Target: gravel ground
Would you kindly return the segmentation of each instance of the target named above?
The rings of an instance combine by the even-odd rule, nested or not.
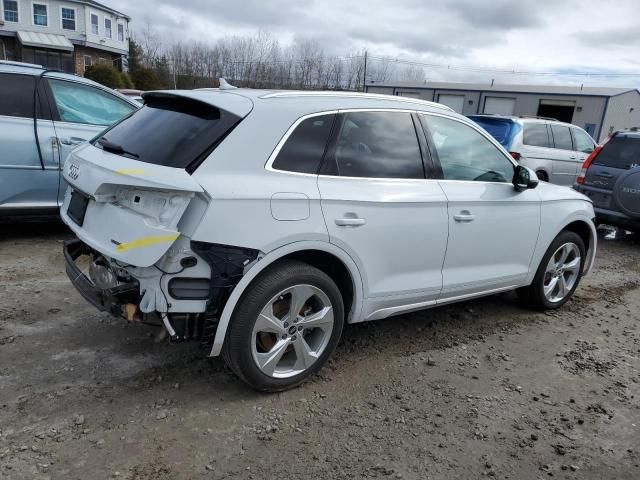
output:
[[[367,478],[442,479],[488,477],[518,479],[566,478],[587,479],[639,479],[640,471],[640,243],[631,236],[601,240],[595,272],[582,283],[574,299],[559,311],[540,314],[521,308],[512,293],[347,328],[333,360],[313,380],[292,391],[267,396],[248,389],[225,368],[221,359],[206,359],[194,344],[171,345],[155,342],[157,330],[99,314],[76,293],[65,276],[61,248],[69,234],[61,225],[0,225],[0,479],[80,479]]]

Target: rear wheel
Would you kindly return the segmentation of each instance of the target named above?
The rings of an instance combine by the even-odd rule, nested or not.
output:
[[[585,257],[585,247],[582,238],[574,232],[563,231],[552,242],[541,262],[531,285],[518,290],[520,297],[533,308],[541,310],[555,309],[565,304],[571,297],[575,291],[581,278]]]
[[[227,337],[223,349],[223,357],[230,368],[244,381],[257,390],[272,392],[285,390],[298,385],[321,368],[335,349],[340,338],[344,321],[344,308],[339,289],[330,277],[323,272],[302,262],[292,261],[281,264],[259,276],[241,299],[231,320]]]
[[[548,176],[545,172],[540,170],[541,171],[536,171],[536,175],[540,181],[548,182]]]

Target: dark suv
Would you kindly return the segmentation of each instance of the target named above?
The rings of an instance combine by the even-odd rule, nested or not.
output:
[[[602,145],[598,146],[583,164],[581,173],[578,177],[574,188],[589,197],[593,202],[598,222],[620,227],[640,233],[640,128],[633,129],[614,132]]]

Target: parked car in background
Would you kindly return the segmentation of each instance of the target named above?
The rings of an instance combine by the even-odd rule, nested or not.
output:
[[[616,131],[587,158],[583,165],[574,188],[578,191],[586,195],[593,201],[598,223],[602,223],[627,229],[640,234],[640,129],[635,128],[630,130]]]
[[[139,108],[138,104],[114,91],[94,82],[74,75],[48,71],[39,66],[14,62],[0,62],[0,216],[38,215],[58,212],[66,186],[61,177],[61,168],[69,152],[79,144],[92,138],[105,128]]]
[[[139,104],[143,104],[143,100],[142,95],[143,91],[142,90],[132,89],[117,89],[118,92],[139,103]]]
[[[570,186],[574,184],[583,162],[596,146],[595,140],[584,130],[574,125],[544,118],[515,117],[495,115],[471,115],[470,118],[485,129],[504,146],[520,164],[528,167],[535,171],[539,179],[546,182]]]
[[[67,275],[81,294],[98,308],[129,319],[162,322],[172,340],[196,339],[208,346],[211,356],[222,353],[228,365],[243,380],[259,390],[276,391],[295,386],[322,367],[337,345],[345,322],[360,322],[515,289],[536,309],[557,309],[572,296],[582,275],[590,270],[597,246],[592,203],[572,189],[539,182],[532,170],[518,164],[487,132],[446,106],[404,97],[333,92],[280,92],[234,89],[230,95],[227,88],[146,93],[144,107],[72,153],[63,173],[70,186],[61,209],[62,219],[79,237],[64,244]],[[91,263],[86,277],[78,260]]]

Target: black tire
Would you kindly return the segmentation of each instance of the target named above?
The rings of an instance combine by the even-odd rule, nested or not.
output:
[[[528,306],[534,309],[541,311],[560,308],[563,305],[571,298],[579,284],[582,277],[586,253],[584,242],[578,234],[570,231],[562,231],[552,242],[544,255],[531,285],[521,288],[517,290],[518,295],[523,302]],[[566,296],[561,300],[557,302],[552,302],[547,299],[544,294],[544,284],[546,268],[553,254],[557,251],[559,247],[567,243],[574,243],[579,249],[581,258],[579,271],[577,280]]]
[[[277,392],[292,388],[300,384],[314,374],[324,365],[335,349],[340,339],[344,322],[344,309],[342,297],[338,288],[333,280],[321,270],[299,261],[285,261],[261,273],[249,286],[241,298],[231,318],[222,352],[226,364],[238,377],[254,389],[265,392]],[[253,329],[259,314],[265,305],[278,293],[288,288],[300,284],[306,284],[318,288],[328,297],[333,310],[334,322],[328,343],[318,358],[310,367],[299,374],[288,378],[276,378],[263,373],[254,360],[252,352]]]
[[[537,170],[536,175],[540,181],[547,182],[548,182],[548,178],[547,174],[543,171],[538,171]]]

